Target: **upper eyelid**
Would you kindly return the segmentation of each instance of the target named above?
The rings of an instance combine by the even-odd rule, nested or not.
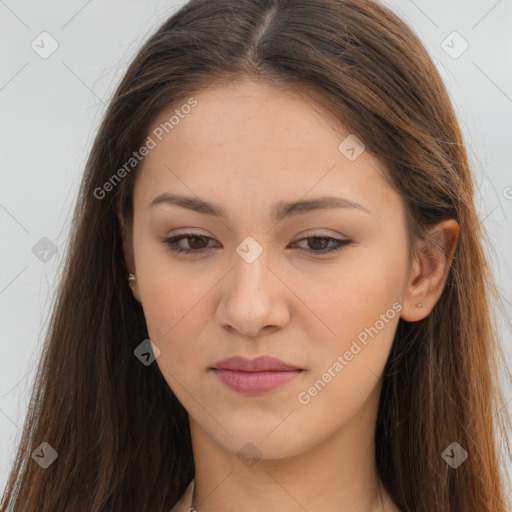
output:
[[[331,234],[315,231],[315,229],[323,229],[321,228],[311,228],[305,232],[298,235],[298,239],[316,237],[337,238],[342,237],[340,238],[344,240],[349,240],[348,236],[338,233]],[[200,236],[216,240],[214,236],[197,231],[193,231],[194,228],[189,228],[189,230],[181,233],[172,234],[165,237],[166,240],[171,238],[182,237],[189,237]]]

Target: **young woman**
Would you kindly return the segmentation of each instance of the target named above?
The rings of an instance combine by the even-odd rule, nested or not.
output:
[[[22,439],[4,496],[2,511],[184,511],[495,512],[507,511],[505,482],[500,473],[500,432],[506,437],[506,411],[498,378],[500,351],[493,308],[498,296],[484,255],[482,227],[475,210],[473,178],[457,121],[441,78],[419,39],[397,16],[376,2],[365,0],[191,0],[161,26],[138,53],[114,95],[94,143],[84,175],[64,272]]]

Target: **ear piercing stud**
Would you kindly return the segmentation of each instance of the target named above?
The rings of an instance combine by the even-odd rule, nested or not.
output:
[[[418,303],[417,306],[418,308],[422,308],[423,307],[423,303]]]

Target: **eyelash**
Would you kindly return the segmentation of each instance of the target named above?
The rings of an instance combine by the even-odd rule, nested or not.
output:
[[[199,254],[207,251],[208,247],[197,250],[178,248],[177,243],[183,239],[198,238],[203,238],[213,240],[211,237],[197,233],[190,233],[188,234],[179,235],[166,239],[164,242],[168,249],[173,252],[178,253],[190,254],[194,253]],[[317,251],[309,249],[299,248],[298,250],[303,253],[312,254],[324,255],[341,250],[345,246],[351,244],[350,240],[339,239],[327,236],[309,236],[298,240],[297,242],[312,239],[324,239],[335,242],[338,245],[333,248]]]

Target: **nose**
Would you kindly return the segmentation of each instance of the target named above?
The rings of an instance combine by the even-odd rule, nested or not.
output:
[[[272,268],[264,250],[257,259],[249,263],[236,254],[233,259],[234,267],[223,282],[222,295],[216,313],[216,320],[223,328],[236,331],[245,336],[254,337],[283,328],[290,319],[290,311],[289,290],[278,277],[279,273],[276,269]]]

